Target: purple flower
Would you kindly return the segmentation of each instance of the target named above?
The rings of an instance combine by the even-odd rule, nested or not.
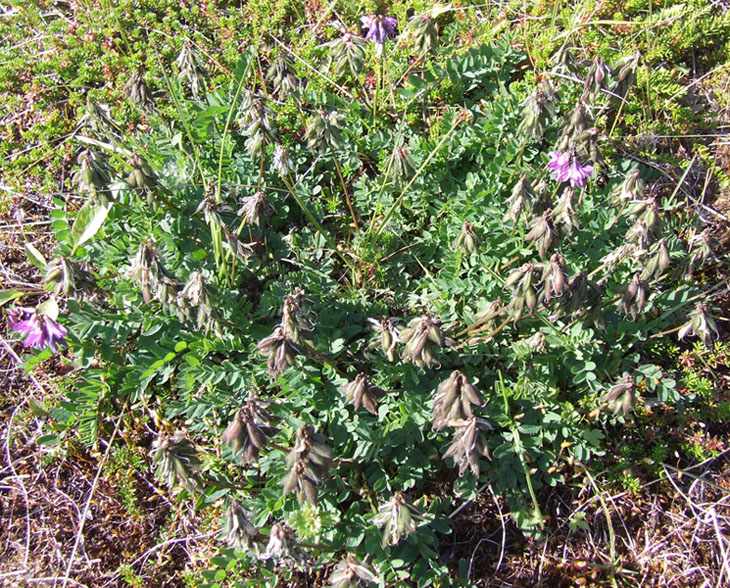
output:
[[[374,15],[370,16],[361,16],[361,22],[363,27],[368,29],[365,38],[371,40],[380,45],[384,44],[388,37],[392,37],[396,36],[397,19],[393,17],[388,17],[380,15]]]
[[[569,152],[561,153],[554,151],[549,154],[550,160],[546,166],[548,170],[552,172],[553,176],[556,181],[569,181],[573,187],[581,187],[587,178],[593,173],[594,169],[593,165],[581,165],[575,156],[571,155]]]
[[[287,149],[281,145],[278,145],[273,154],[273,166],[278,173],[284,176],[288,175],[294,168],[291,158]]]
[[[21,307],[8,313],[8,322],[11,329],[23,334],[27,335],[23,342],[24,347],[42,348],[50,345],[54,351],[58,351],[58,343],[65,344],[65,337],[67,330],[62,326],[46,315],[40,314],[37,311]]]
[[[567,178],[573,187],[581,187],[587,178],[593,173],[594,169],[593,165],[581,165],[575,158],[567,172]]]
[[[546,166],[553,174],[554,178],[558,181],[564,181],[566,178],[567,170],[570,164],[570,160],[571,158],[569,153],[560,153],[555,151],[549,152],[550,160]]]

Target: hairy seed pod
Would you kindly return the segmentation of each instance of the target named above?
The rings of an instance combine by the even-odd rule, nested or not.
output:
[[[530,313],[533,314],[536,308],[537,304],[537,297],[534,288],[530,287],[525,291],[525,303]]]
[[[468,399],[470,403],[476,406],[480,406],[483,404],[483,400],[477,389],[466,381],[462,388],[462,395]]]
[[[261,430],[257,425],[249,421],[247,424],[247,429],[248,435],[253,445],[258,449],[262,449],[265,445],[267,441],[266,437]]]

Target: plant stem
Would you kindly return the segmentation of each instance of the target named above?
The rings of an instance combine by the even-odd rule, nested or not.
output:
[[[356,232],[360,232],[360,228],[356,218],[355,212],[352,205],[351,198],[344,179],[339,162],[337,156],[333,152],[333,158],[338,176],[339,178],[344,192],[347,205],[352,218],[353,224]]]
[[[377,117],[377,107],[379,92],[380,83],[382,67],[379,61],[376,64],[376,78],[375,91],[373,100],[372,105],[372,116],[373,120]]]
[[[533,505],[533,515],[539,523],[540,530],[544,530],[544,521],[533,486],[529,469],[525,460],[525,453],[521,443],[519,432],[517,425],[513,423],[510,428],[513,436],[513,441],[515,452],[518,456],[524,471],[527,486]],[[499,380],[497,385],[500,389],[505,405],[505,415],[512,418],[506,389],[501,369],[498,373]]]
[[[421,174],[426,167],[435,156],[460,123],[465,119],[463,115],[457,115],[454,122],[451,127],[429,154],[426,159],[404,188],[396,201],[386,213],[375,234],[378,235],[384,230],[395,211],[401,204],[404,198],[405,194],[414,182]],[[370,234],[373,230],[375,219],[373,215],[367,233]]]
[[[332,249],[336,252],[347,266],[354,274],[356,269],[350,260],[339,250],[329,234],[324,229],[304,203],[296,192],[295,186],[291,183],[290,179],[282,176],[282,178],[290,193],[304,214],[322,236],[330,247]]]
[[[250,54],[252,50],[248,50],[248,58],[245,69],[241,75],[225,122],[221,139],[218,161],[217,180],[214,190],[214,198],[217,203],[221,202],[221,193],[223,166],[224,152],[226,149],[226,140],[229,128],[248,74],[249,70],[253,61]],[[223,251],[221,230],[215,223],[211,223],[211,235],[216,263],[218,267],[219,274],[222,278],[226,261]]]

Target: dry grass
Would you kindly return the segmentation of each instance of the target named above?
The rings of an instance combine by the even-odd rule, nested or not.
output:
[[[120,564],[130,564],[139,575],[140,585],[154,587],[182,586],[179,571],[196,562],[196,554],[207,545],[210,534],[201,534],[195,529],[201,524],[193,513],[179,513],[175,516],[164,492],[158,489],[151,474],[129,469],[117,472],[103,467],[97,481],[101,457],[72,446],[68,452],[40,447],[36,442],[43,433],[43,422],[28,410],[27,398],[42,399],[42,393],[32,381],[19,375],[7,351],[2,358],[2,372],[5,390],[11,390],[13,396],[5,398],[0,429],[2,441],[2,463],[0,477],[0,586],[36,586],[40,585],[106,587],[129,586],[120,575]],[[46,380],[41,385],[47,391],[53,383]],[[84,528],[79,536],[80,521]]]
[[[588,479],[576,474],[576,486],[547,490],[541,497],[543,511],[548,517],[546,537],[541,540],[526,540],[507,515],[505,506],[487,493],[455,519],[455,533],[444,540],[450,557],[455,561],[462,559],[469,561],[470,578],[477,586],[502,587],[618,586],[725,587],[730,580],[730,483],[729,451],[720,456],[682,473],[666,468],[666,479],[646,483],[639,493],[598,494]]]

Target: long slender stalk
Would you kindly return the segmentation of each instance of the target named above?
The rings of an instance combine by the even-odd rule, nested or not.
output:
[[[519,458],[525,474],[525,478],[528,489],[533,505],[533,515],[538,522],[540,529],[544,531],[544,520],[531,479],[531,475],[525,459],[525,453],[522,445],[517,426],[513,424],[510,428],[513,436],[513,441],[515,452]],[[498,383],[505,407],[505,415],[510,416],[510,410],[508,397],[501,369],[498,373],[499,378]]]
[[[360,231],[360,227],[357,221],[356,215],[352,204],[350,195],[345,182],[341,169],[337,156],[333,152],[333,158],[338,176],[342,186],[345,196],[346,202],[350,212],[355,230],[358,232]]]
[[[233,99],[226,120],[221,138],[221,145],[219,151],[217,178],[217,184],[215,188],[215,201],[220,203],[221,199],[222,171],[226,139],[235,110],[252,62],[250,58],[246,64],[246,68],[241,76]]]
[[[456,120],[451,127],[429,154],[425,160],[404,188],[396,201],[386,213],[375,234],[379,235],[387,225],[396,209],[400,207],[405,195],[408,190],[448,139],[462,121],[465,120],[464,116],[456,116]],[[373,230],[376,220],[373,214],[367,233],[370,234]]]
[[[213,192],[214,198],[217,203],[221,202],[221,193],[224,153],[226,149],[226,140],[230,125],[253,60],[249,57],[245,69],[240,78],[225,122],[221,138],[218,161],[217,180]],[[223,275],[225,266],[225,262],[222,244],[222,234],[220,228],[215,223],[211,223],[210,228],[215,258],[218,269],[219,275]]]
[[[356,269],[351,260],[348,259],[337,247],[331,236],[325,230],[317,220],[297,193],[295,187],[288,178],[281,176],[284,182],[293,198],[304,214],[326,241],[330,248],[336,252],[352,272],[355,273]]]
[[[377,114],[377,106],[379,94],[379,90],[382,73],[382,63],[378,62],[376,66],[376,80],[374,97],[372,103],[372,117],[374,121]]]
[[[390,94],[392,106],[394,110],[397,109],[397,105],[394,92],[394,86],[392,83],[392,78],[389,67],[388,60],[383,59],[384,72],[382,78],[384,82],[386,74],[387,75],[388,87]]]
[[[205,177],[200,162],[199,152],[190,127],[188,122],[188,118],[181,105],[169,79],[165,70],[165,68],[162,63],[160,69],[163,75],[169,92],[184,128],[186,134],[194,155],[193,164],[194,169],[197,170],[200,175],[202,183],[205,183]]]
[[[520,460],[525,476],[525,478],[528,489],[533,505],[533,515],[538,522],[540,529],[544,531],[544,520],[531,479],[530,471],[525,460],[525,453],[521,443],[518,429],[515,425],[512,429],[515,450]]]

